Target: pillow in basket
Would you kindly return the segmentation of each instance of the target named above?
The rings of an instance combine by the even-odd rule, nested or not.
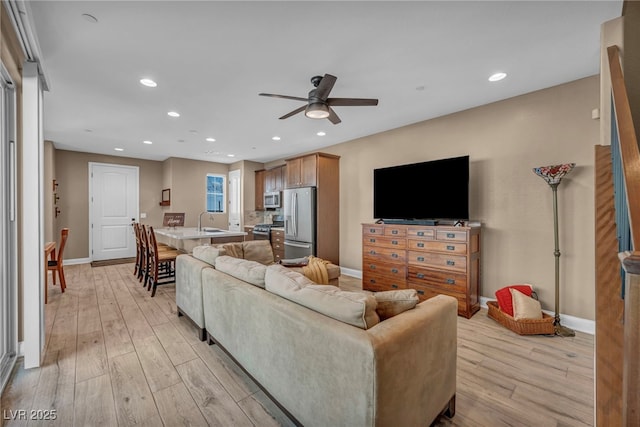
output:
[[[532,285],[528,284],[515,284],[517,285],[512,285],[502,288],[495,292],[496,299],[497,299],[500,310],[509,315],[513,317],[513,309],[512,296],[509,289],[516,289],[524,294],[529,297],[532,295],[533,289]]]
[[[513,317],[516,321],[526,319],[543,319],[540,302],[515,289],[509,289],[512,296],[514,313]]]

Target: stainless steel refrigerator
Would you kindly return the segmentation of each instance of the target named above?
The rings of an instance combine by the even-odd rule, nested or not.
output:
[[[286,259],[297,258],[316,254],[316,187],[304,187],[295,189],[285,189],[283,197],[284,206],[285,236],[284,246]]]

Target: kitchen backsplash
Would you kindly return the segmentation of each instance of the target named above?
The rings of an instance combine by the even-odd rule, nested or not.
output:
[[[244,224],[249,226],[258,224],[267,223],[273,223],[273,216],[278,215],[283,215],[283,209],[274,209],[274,210],[262,211],[245,211],[244,216]]]

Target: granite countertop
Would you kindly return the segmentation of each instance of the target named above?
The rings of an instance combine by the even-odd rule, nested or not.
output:
[[[153,229],[156,234],[180,240],[189,239],[207,239],[221,237],[234,237],[247,235],[247,232],[225,230],[216,228],[204,227],[203,226],[202,231],[198,231],[196,227],[186,227],[182,228],[169,228]]]

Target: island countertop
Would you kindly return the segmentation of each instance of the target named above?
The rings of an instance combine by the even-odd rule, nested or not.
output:
[[[200,232],[196,227],[180,227],[178,228],[166,228],[154,229],[155,233],[166,237],[180,240],[191,239],[210,239],[246,236],[248,233],[241,231],[232,231],[208,227],[203,227]]]

